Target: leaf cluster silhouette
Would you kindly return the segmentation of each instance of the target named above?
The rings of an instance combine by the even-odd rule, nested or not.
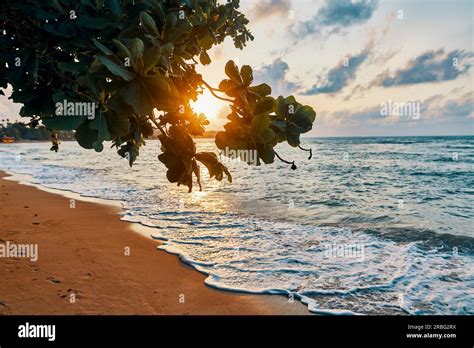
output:
[[[189,105],[207,88],[217,98],[228,101],[231,108],[224,130],[216,134],[215,142],[219,149],[258,151],[258,163],[272,163],[278,154],[273,149],[278,143],[285,142],[294,147],[300,147],[300,135],[311,130],[316,114],[312,108],[298,103],[293,96],[272,98],[270,85],[264,84],[254,85],[252,69],[247,65],[238,68],[232,60],[225,65],[226,78],[214,89],[196,71],[196,64],[210,65],[209,49],[230,37],[237,48],[242,49],[253,36],[247,28],[248,20],[239,10],[239,1],[234,0],[221,4],[214,0],[20,0],[3,0],[0,10],[0,94],[10,84],[12,88],[11,101],[22,104],[20,115],[31,119],[27,124],[34,127],[41,123],[53,131],[75,131],[75,140],[84,148],[102,152],[104,142],[111,142],[121,156],[128,159],[130,166],[135,162],[145,141],[158,132],[163,152],[157,157],[167,168],[166,176],[169,181],[192,189],[194,175],[201,188],[199,162],[207,168],[211,177],[232,180],[231,175],[214,152],[198,152],[192,137],[202,135],[209,122],[203,114],[196,114]],[[89,102],[96,106],[96,115],[92,120],[85,115],[58,115],[55,104],[65,102]],[[59,138],[53,137],[53,150],[58,151]]]

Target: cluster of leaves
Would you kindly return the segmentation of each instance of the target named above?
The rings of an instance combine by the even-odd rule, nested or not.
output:
[[[251,86],[253,74],[249,66],[243,66],[240,73],[232,61],[227,64],[226,72],[230,79],[222,81],[218,89],[211,88],[194,69],[198,59],[204,66],[211,63],[208,50],[228,37],[232,38],[236,47],[242,49],[253,37],[246,27],[247,19],[238,10],[240,1],[234,0],[222,4],[213,0],[3,0],[0,12],[0,94],[10,84],[12,88],[11,100],[23,104],[20,115],[31,119],[30,125],[35,126],[40,122],[53,131],[53,150],[57,151],[59,142],[55,130],[75,131],[75,138],[82,147],[102,151],[104,141],[111,141],[120,155],[133,164],[146,140],[157,132],[162,145],[162,152],[158,159],[166,165],[168,181],[188,186],[191,191],[194,174],[200,186],[200,171],[197,161],[205,165],[212,177],[222,181],[224,175],[231,181],[230,173],[219,161],[215,153],[198,153],[191,137],[202,135],[208,122],[204,115],[197,115],[191,108],[189,102],[196,99],[205,87],[231,96],[232,113],[224,132],[216,134],[216,143],[219,148],[258,149],[259,157],[266,163],[272,163],[274,154],[273,148],[277,143],[286,140],[293,146],[299,145],[299,135],[311,129],[314,113],[311,108],[298,104],[293,97],[273,99],[269,95],[271,91],[268,85]],[[88,103],[95,107],[95,116],[92,120],[83,114],[59,116],[54,105],[65,102]]]
[[[300,147],[300,135],[312,129],[312,125],[315,120],[316,114],[310,106],[304,106],[297,102],[293,96],[287,97],[280,96],[276,99],[270,96],[271,88],[265,83],[251,87],[253,80],[252,68],[245,65],[239,70],[232,60],[226,64],[225,71],[229,78],[221,81],[219,89],[229,96],[233,97],[232,112],[226,117],[231,121],[224,126],[225,130],[216,134],[216,145],[221,149],[250,150],[256,150],[258,154],[259,164],[261,159],[266,164],[273,163],[276,153],[273,148],[279,143],[286,141],[293,147]]]

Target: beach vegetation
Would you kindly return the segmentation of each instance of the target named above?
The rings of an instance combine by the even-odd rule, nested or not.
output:
[[[108,141],[132,166],[146,140],[158,136],[162,152],[157,158],[167,167],[166,176],[169,181],[192,189],[194,178],[201,189],[200,165],[204,165],[215,179],[233,181],[230,172],[219,160],[215,152],[199,152],[192,138],[204,135],[209,122],[204,114],[196,114],[190,105],[206,88],[214,97],[229,102],[230,109],[224,129],[215,134],[215,142],[218,149],[257,151],[256,165],[273,163],[276,157],[296,168],[294,161],[283,160],[274,149],[278,143],[287,142],[290,146],[310,151],[301,147],[300,135],[311,130],[316,114],[312,107],[300,103],[292,96],[272,96],[271,87],[267,83],[254,84],[252,68],[248,65],[238,66],[230,59],[225,66],[225,77],[218,86],[211,86],[196,70],[197,64],[210,65],[212,61],[209,50],[229,37],[237,49],[243,49],[248,41],[254,39],[247,27],[248,20],[239,10],[239,0],[220,2],[213,0],[29,0],[3,0],[0,10],[0,94],[11,85],[11,101],[22,104],[20,115],[28,119],[27,125],[33,127],[43,125],[52,131],[74,131],[76,140],[81,147],[101,152]],[[94,104],[94,113],[73,115],[56,112],[57,105]],[[58,151],[59,141],[56,136],[53,140],[53,150]]]

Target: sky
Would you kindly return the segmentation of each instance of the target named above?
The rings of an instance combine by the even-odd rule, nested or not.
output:
[[[313,129],[307,136],[393,136],[426,135],[474,135],[474,123],[473,65],[474,61],[474,0],[241,0],[241,10],[250,21],[248,26],[255,38],[242,50],[235,49],[230,38],[210,51],[212,64],[198,67],[207,82],[216,87],[224,77],[224,64],[231,59],[239,65],[248,64],[254,69],[254,83],[267,82],[272,88],[272,97],[293,95],[302,103],[313,107],[317,115]],[[210,110],[211,129],[219,130],[226,122],[229,107],[219,100],[212,101],[208,93],[200,103]],[[18,114],[20,106],[0,97],[0,118]]]
[[[228,59],[252,66],[256,83],[266,82],[273,88],[272,96],[293,95],[302,103],[313,107],[317,114],[315,125],[309,135],[318,136],[474,135],[473,70],[474,55],[473,0],[410,0],[406,1],[378,0],[241,0],[241,9],[250,21],[249,27],[255,38],[243,51],[235,49],[230,39],[212,50],[212,65],[199,69],[205,78],[216,87],[223,77],[224,66]],[[219,107],[218,120],[212,119],[212,126],[218,128],[226,123],[227,107],[216,102]],[[382,108],[390,110],[390,104],[392,112],[381,115]],[[397,103],[399,112],[394,107]]]

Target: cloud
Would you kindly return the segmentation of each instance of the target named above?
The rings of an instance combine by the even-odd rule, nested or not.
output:
[[[469,134],[474,133],[473,123],[474,117],[474,92],[469,92],[457,97],[446,97],[442,95],[436,95],[420,101],[404,101],[400,100],[391,102],[403,103],[414,102],[420,104],[420,118],[393,115],[381,116],[382,105],[390,101],[382,101],[380,105],[375,105],[357,110],[346,109],[333,112],[319,111],[318,126],[314,130],[333,135],[416,135]]]
[[[289,0],[264,0],[258,2],[253,9],[253,13],[255,20],[265,19],[274,15],[287,15],[291,8],[291,4]]]
[[[254,80],[256,84],[263,83],[269,84],[272,88],[272,95],[287,95],[292,93],[301,87],[299,82],[293,82],[287,80],[287,76],[289,71],[289,67],[287,63],[280,58],[274,60],[271,64],[262,66],[261,68],[254,71]]]
[[[332,113],[330,117],[336,126],[339,125],[357,125],[366,124],[375,122],[379,122],[382,120],[382,116],[380,114],[380,106],[373,106],[356,111],[344,110],[339,111]]]
[[[432,50],[425,52],[413,59],[403,68],[398,70],[392,74],[387,71],[379,75],[369,86],[369,88],[373,86],[393,87],[394,86],[419,84],[420,83],[437,82],[453,80],[464,74],[470,69],[471,65],[464,60],[474,56],[473,52],[467,52],[463,50],[456,50],[446,53],[442,48],[436,51]]]
[[[370,41],[362,51],[355,55],[344,58],[334,67],[328,71],[325,81],[321,84],[317,83],[310,88],[300,93],[304,95],[329,94],[332,94],[340,91],[352,81],[355,79],[356,72],[364,61],[366,61],[370,54],[373,45],[373,41]]]
[[[23,105],[19,103],[15,103],[7,98],[11,95],[12,89],[10,85],[9,84],[6,90],[4,90],[5,96],[0,95],[0,119],[8,119],[11,121],[17,121],[21,119],[19,115],[20,110],[22,106]]]
[[[386,17],[386,23],[382,31],[382,37],[385,37],[389,31],[392,24],[396,17],[396,12],[394,11],[392,11],[388,13]]]
[[[474,92],[469,92],[456,99],[443,100],[443,96],[439,95],[429,98],[423,102],[424,105],[422,110],[425,115],[425,119],[435,119],[439,120],[446,119],[463,119],[467,118],[474,119]]]
[[[330,34],[339,32],[343,29],[351,26],[367,22],[372,16],[378,4],[378,0],[362,0],[358,1],[346,0],[327,0],[325,4],[311,20],[300,23],[297,27],[295,34],[300,38],[315,34],[322,34],[325,28],[328,32],[325,34]]]

